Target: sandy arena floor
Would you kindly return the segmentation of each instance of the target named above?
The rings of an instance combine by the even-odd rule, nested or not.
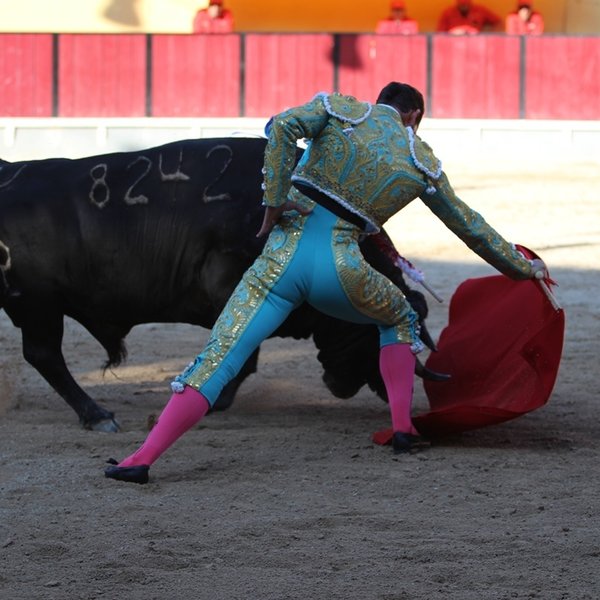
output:
[[[566,310],[567,328],[563,360],[553,396],[547,406],[515,421],[440,441],[426,454],[398,457],[371,442],[371,433],[388,425],[387,406],[366,388],[351,400],[335,400],[321,383],[321,371],[312,341],[268,340],[263,346],[259,371],[244,384],[231,410],[210,416],[182,439],[153,467],[149,486],[125,485],[103,478],[104,459],[128,454],[143,440],[148,416],[159,412],[168,397],[168,382],[199,350],[208,332],[185,325],[147,325],[136,328],[128,338],[129,360],[125,366],[102,375],[103,350],[73,321],[66,323],[65,355],[76,378],[100,402],[116,412],[124,431],[113,435],[80,430],[73,412],[22,358],[19,332],[2,313],[0,328],[3,352],[0,361],[0,597],[4,599],[253,600],[307,599],[408,600],[494,600],[499,599],[594,600],[600,597],[600,440],[598,358],[600,351],[600,181],[598,164],[557,168],[462,170],[458,167],[446,169],[458,193],[506,237],[540,252],[560,286],[556,293]],[[458,284],[468,277],[491,274],[493,270],[464,247],[417,200],[388,226],[402,253],[426,271],[428,280],[447,301],[441,306],[431,299],[429,325],[436,338],[447,321],[448,300]],[[418,381],[414,411],[426,410],[426,398]]]

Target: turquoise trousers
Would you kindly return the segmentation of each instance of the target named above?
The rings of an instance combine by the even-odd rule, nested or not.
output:
[[[338,217],[320,205],[316,205],[311,213],[303,217],[295,212],[285,214],[270,234],[262,253],[245,273],[216,322],[206,347],[172,384],[173,391],[180,392],[188,385],[200,391],[213,406],[224,386],[237,374],[254,350],[277,329],[290,313],[303,302],[307,302],[320,311],[334,317],[356,323],[378,325],[380,334],[380,346],[396,343],[409,343],[415,353],[424,348],[418,334],[417,316],[400,290],[364,260],[358,243],[361,232],[357,227]]]

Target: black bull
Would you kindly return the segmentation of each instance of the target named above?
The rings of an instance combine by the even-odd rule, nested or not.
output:
[[[265,140],[257,138],[224,138],[176,142],[138,152],[116,153],[79,159],[52,159],[14,163],[0,162],[0,304],[22,333],[23,356],[76,412],[84,428],[117,430],[112,413],[101,407],[81,389],[68,370],[62,352],[63,324],[65,314],[83,325],[107,351],[106,367],[119,364],[126,356],[124,339],[134,325],[153,322],[184,322],[210,329],[243,273],[260,251],[264,241],[255,237],[261,221],[261,172]],[[338,397],[351,397],[366,383],[385,400],[385,390],[378,370],[378,332],[375,326],[355,325],[323,315],[306,304],[294,311],[274,335],[299,339],[313,336],[328,388]],[[428,309],[422,295],[407,288],[400,272],[367,239],[362,246],[365,256],[407,293],[424,318]],[[219,407],[230,405],[241,382],[257,369],[258,349],[220,396]]]

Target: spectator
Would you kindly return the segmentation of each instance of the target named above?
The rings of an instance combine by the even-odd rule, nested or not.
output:
[[[193,26],[193,33],[231,33],[233,30],[233,17],[231,11],[223,8],[223,0],[210,0],[207,8],[198,10],[194,19]]]
[[[406,6],[404,0],[392,0],[390,7],[390,15],[385,19],[381,20],[377,23],[376,34],[418,34],[419,28],[417,21],[407,16]]]
[[[541,14],[533,10],[531,2],[519,2],[516,11],[508,15],[506,19],[506,33],[520,35],[541,35],[544,30],[544,21]]]
[[[438,24],[438,31],[456,34],[475,34],[485,30],[492,30],[501,24],[501,18],[485,7],[475,4],[470,0],[456,0],[456,5],[448,8],[443,11]]]

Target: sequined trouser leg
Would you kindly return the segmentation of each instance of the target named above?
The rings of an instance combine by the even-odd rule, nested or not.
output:
[[[417,317],[399,289],[364,260],[358,245],[359,229],[317,205],[309,216],[285,216],[269,237],[262,253],[244,275],[215,324],[205,349],[172,384],[173,391],[182,391],[184,384],[196,388],[214,405],[223,388],[239,371],[253,351],[285,320],[291,311],[305,301],[324,313],[351,322],[378,325],[380,332],[380,344],[409,343],[415,353],[424,347],[418,337]]]

